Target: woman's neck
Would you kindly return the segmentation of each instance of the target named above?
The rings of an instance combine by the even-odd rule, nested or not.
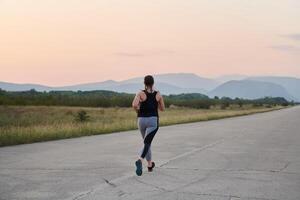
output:
[[[152,93],[153,92],[153,88],[152,87],[150,88],[151,87],[148,88],[147,86],[146,90],[147,92]]]

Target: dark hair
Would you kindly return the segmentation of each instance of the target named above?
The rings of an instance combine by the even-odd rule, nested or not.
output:
[[[153,88],[152,87],[154,83],[154,79],[153,76],[149,75],[145,76],[144,79],[145,89],[147,89],[147,87]]]

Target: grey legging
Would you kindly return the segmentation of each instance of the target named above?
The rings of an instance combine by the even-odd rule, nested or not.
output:
[[[158,129],[158,117],[138,117],[138,127],[141,133],[144,140],[144,144],[140,151],[139,152],[140,157],[143,158],[147,157],[146,158],[147,161],[151,161],[152,157],[151,148],[151,143]]]

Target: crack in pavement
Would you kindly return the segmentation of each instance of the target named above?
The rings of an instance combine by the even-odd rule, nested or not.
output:
[[[89,195],[89,194],[93,192],[93,189],[92,189],[90,190],[89,190],[85,192],[81,193],[78,195],[72,198],[72,200],[78,200],[84,197]]]
[[[279,169],[278,173],[279,172],[281,172],[287,168],[291,162],[289,161],[288,161],[283,168]]]
[[[117,185],[113,183],[112,183],[108,180],[104,178],[103,179],[105,182],[106,183],[110,186],[114,188],[117,188]],[[120,197],[126,194],[127,194],[127,193],[119,189],[118,191],[117,189],[118,196]]]
[[[164,192],[171,192],[171,190],[168,190],[162,187],[157,186],[153,184],[147,183],[137,179],[138,178],[133,178],[138,182],[148,186],[153,187]]]
[[[78,200],[83,198],[89,195],[95,191],[95,189],[91,189],[85,192],[81,193],[78,195],[72,198],[72,200]],[[103,178],[103,179],[105,183],[106,184],[114,188],[118,187],[117,186],[116,184],[110,182],[110,181],[105,178]],[[118,190],[117,192],[119,197],[123,196],[123,195],[127,194],[127,193],[121,190]]]
[[[112,183],[106,179],[104,178],[102,179],[108,184],[113,187],[118,187],[113,183]]]
[[[86,167],[80,168],[1,168],[0,166],[0,170],[12,170],[29,171],[39,170],[42,171],[72,171],[89,170],[106,169],[107,169],[107,167],[103,167],[89,168],[84,168]],[[109,167],[112,168],[121,168],[119,167]]]
[[[248,196],[246,197],[234,195],[231,194],[227,195],[220,194],[206,193],[201,193],[185,192],[177,192],[179,193],[186,194],[190,194],[202,196],[206,196],[219,197],[229,198],[229,200],[231,200],[233,198],[237,198],[241,199],[244,198],[256,200],[277,200],[279,199],[269,198],[254,197]]]
[[[186,192],[179,192],[177,193],[186,194],[190,194],[200,196],[205,196],[218,197],[222,197],[231,199],[232,198],[241,198],[241,197],[234,195],[224,195],[220,194],[206,193],[202,193]]]

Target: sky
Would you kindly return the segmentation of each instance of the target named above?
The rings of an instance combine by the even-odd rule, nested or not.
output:
[[[37,83],[58,86],[108,80],[121,80],[148,74],[173,73],[194,73],[200,76],[213,77],[229,74],[260,75],[278,75],[300,77],[300,0],[294,0],[85,0],[0,0],[0,81],[19,83]]]

